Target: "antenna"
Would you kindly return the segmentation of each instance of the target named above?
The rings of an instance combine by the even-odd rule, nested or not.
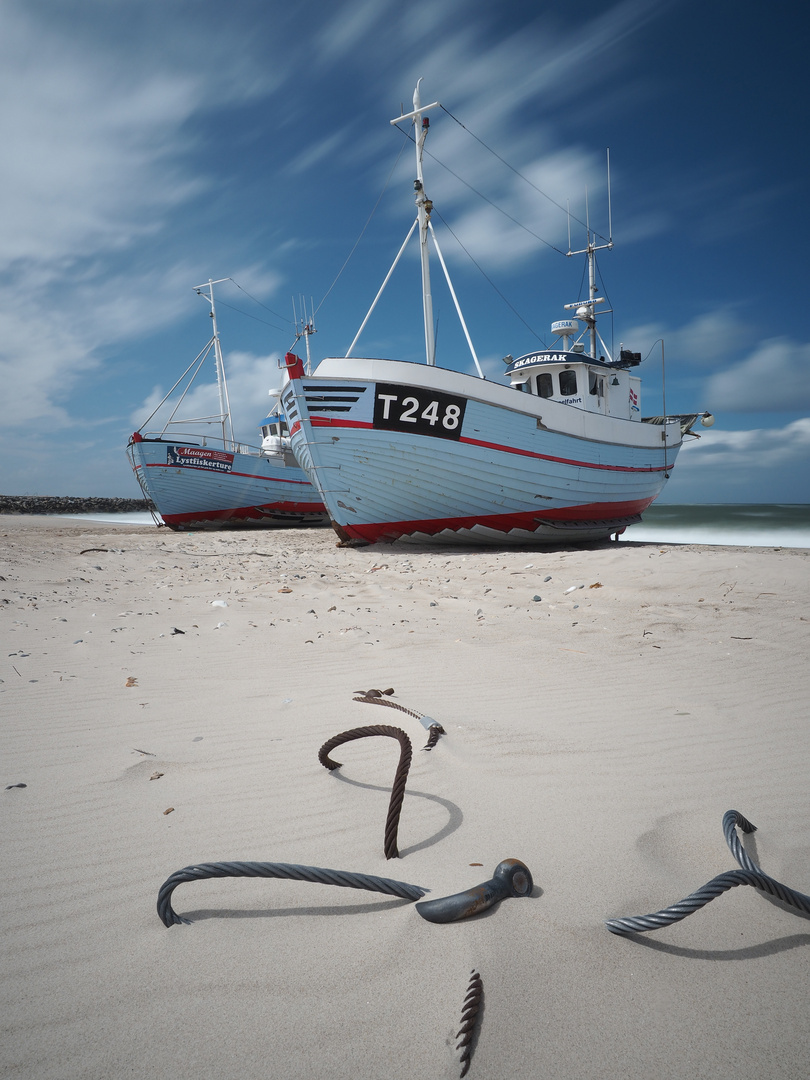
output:
[[[297,342],[303,335],[306,346],[306,360],[305,371],[307,375],[311,374],[311,358],[309,336],[316,332],[314,321],[314,300],[310,297],[310,315],[307,311],[307,304],[305,298],[302,294],[299,298],[302,313],[299,324],[295,298],[293,297],[293,307],[295,322],[295,338]]]
[[[609,230],[609,242],[612,243],[612,221],[611,198],[610,162],[610,148],[608,147],[606,151],[607,153],[607,184],[608,206]]]
[[[571,252],[571,227],[570,204],[570,199],[567,199],[567,207],[568,229],[568,251]]]

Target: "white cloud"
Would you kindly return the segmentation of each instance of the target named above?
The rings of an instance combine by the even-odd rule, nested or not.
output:
[[[678,460],[678,469],[732,470],[744,476],[753,472],[765,473],[806,463],[810,452],[810,416],[801,418],[782,427],[762,428],[733,431],[724,431],[714,428],[701,434],[700,440],[689,440],[685,442]]]
[[[621,337],[632,345],[633,351],[641,352],[643,360],[657,346],[660,356],[660,340],[664,341],[665,360],[699,369],[716,366],[722,360],[739,351],[741,345],[750,339],[750,330],[733,307],[722,307],[699,315],[680,327],[668,327],[661,323],[652,322],[621,329]]]
[[[761,344],[753,353],[741,362],[710,377],[706,387],[707,400],[712,400],[714,409],[740,412],[789,411],[810,409],[810,344],[801,345],[784,338],[778,338]]]
[[[353,0],[353,2],[341,5],[328,23],[316,36],[317,48],[321,57],[336,60],[356,56],[364,39],[385,19],[391,15],[391,9],[386,13],[384,4],[377,0]]]
[[[163,5],[99,5],[68,18],[59,6],[5,3],[0,51],[0,143],[5,149],[0,161],[0,275],[0,375],[6,399],[15,403],[3,418],[6,425],[44,424],[60,428],[79,421],[66,410],[66,399],[102,362],[102,355],[116,343],[157,330],[182,314],[180,295],[194,283],[200,269],[181,265],[174,252],[166,253],[159,271],[154,272],[154,246],[168,216],[211,184],[204,174],[191,168],[185,156],[194,148],[188,121],[210,104],[249,99],[280,75],[261,76],[241,49],[239,62],[218,70],[216,62],[229,34],[209,34],[203,49],[198,28],[171,24],[179,12]],[[246,276],[257,282],[251,292],[271,289],[273,274],[256,269]],[[107,20],[122,19],[111,39]],[[125,31],[127,13],[135,16],[130,34]],[[118,260],[131,260],[126,273]]]
[[[810,455],[810,415],[781,427],[760,428],[736,431],[723,431],[719,426],[702,432],[700,439],[685,442],[665,491],[668,502],[703,502],[732,503],[736,502],[801,503],[810,501],[810,475],[807,469],[807,462]]]
[[[0,168],[3,199],[0,203],[0,268],[21,260],[48,262],[55,273],[84,255],[119,249],[159,228],[160,216],[202,189],[207,180],[184,169],[183,156],[194,144],[184,125],[202,106],[250,97],[260,89],[249,57],[219,73],[215,62],[223,41],[213,35],[202,49],[198,29],[171,24],[178,13],[168,6],[162,21],[157,6],[134,21],[131,34],[125,30],[128,5],[97,6],[94,19],[60,19],[66,11],[8,1],[4,6],[0,54],[0,140],[4,148]],[[103,35],[108,19],[117,15],[122,21],[113,41]]]
[[[503,212],[499,212],[491,205],[463,211],[456,217],[448,216],[452,230],[469,253],[488,267],[513,267],[528,258],[535,258],[551,244],[563,253],[567,250],[567,217],[560,207],[565,205],[566,196],[573,191],[584,193],[599,175],[599,166],[594,156],[575,148],[548,153],[520,170],[529,180],[536,179],[537,186],[550,198],[544,198],[524,180],[512,174],[502,175],[499,189],[485,192]],[[476,180],[480,184],[480,169]],[[471,168],[469,175],[477,176]]]
[[[228,394],[236,439],[255,446],[260,443],[259,426],[271,403],[269,390],[280,387],[282,379],[279,354],[257,356],[245,352],[235,351],[224,356]],[[187,435],[208,433],[214,439],[221,430],[220,426],[210,425],[204,430],[179,423],[184,419],[220,415],[220,406],[215,373],[214,356],[212,349],[191,389],[184,398],[174,418],[175,424],[167,432]],[[138,430],[157,407],[169,387],[155,387],[145,400],[133,410],[130,420],[133,430]],[[182,385],[166,405],[162,407],[148,426],[148,432],[161,433],[179,394],[184,390]],[[175,374],[179,377],[183,371],[182,366]]]

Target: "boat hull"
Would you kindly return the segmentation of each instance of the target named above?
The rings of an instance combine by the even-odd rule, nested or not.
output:
[[[674,464],[681,438],[677,423],[653,430],[649,424],[593,414],[460,373],[401,362],[352,359],[324,361],[311,377],[288,358],[290,381],[283,398],[291,426],[291,445],[299,463],[320,491],[335,530],[344,540],[370,543],[401,538],[494,543],[541,542],[551,544],[602,540],[635,522],[660,493]]]
[[[256,453],[226,452],[212,448],[138,437],[131,440],[128,447],[128,455],[139,484],[166,524],[175,529],[202,526],[317,524],[327,522],[328,516],[320,496],[293,459],[285,464],[283,458]]]

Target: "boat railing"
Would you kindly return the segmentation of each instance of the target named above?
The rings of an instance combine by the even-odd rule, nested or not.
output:
[[[679,414],[672,414],[664,416],[657,416],[643,417],[641,422],[649,424],[663,426],[669,423],[679,422],[682,435],[692,435],[698,439],[698,434],[692,430],[695,423],[699,420],[703,427],[711,427],[714,422],[714,416],[709,412],[705,411],[701,413]]]
[[[168,442],[174,444],[186,444],[220,450],[227,453],[262,454],[263,450],[260,446],[245,442],[228,441],[224,443],[220,437],[202,435],[198,432],[178,431],[169,431],[164,428],[156,431],[142,430],[138,433],[144,441]]]

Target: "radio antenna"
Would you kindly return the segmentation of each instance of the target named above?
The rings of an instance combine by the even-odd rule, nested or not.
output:
[[[570,203],[570,198],[567,201],[567,212],[568,234],[568,250],[571,251],[571,226]]]

